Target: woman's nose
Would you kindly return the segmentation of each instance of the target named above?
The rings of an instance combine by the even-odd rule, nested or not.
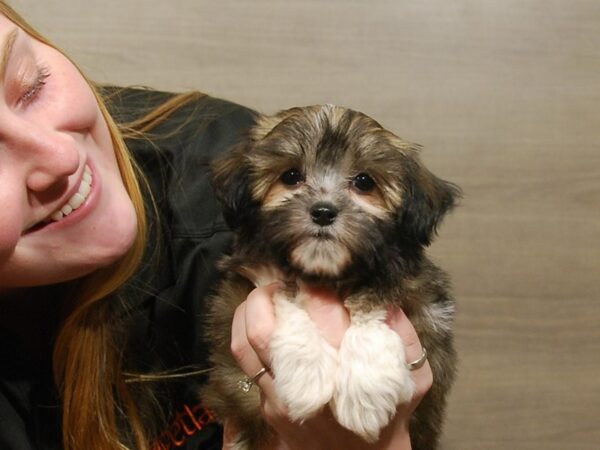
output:
[[[76,172],[80,165],[80,156],[74,138],[70,134],[51,130],[36,129],[30,127],[27,131],[21,134],[20,139],[14,141],[17,150],[21,153],[27,168],[26,182],[27,188],[31,191],[42,192],[66,180],[71,175]]]

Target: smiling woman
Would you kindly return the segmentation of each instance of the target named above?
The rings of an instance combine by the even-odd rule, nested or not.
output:
[[[70,280],[87,274],[120,258],[131,248],[137,232],[136,214],[120,173],[109,128],[90,86],[71,62],[57,50],[33,38],[5,17],[0,17],[0,38],[4,43],[2,82],[4,95],[0,102],[0,132],[3,150],[0,154],[0,189],[3,193],[0,209],[12,213],[0,215],[0,244],[1,252],[0,281],[4,288],[28,286]]]
[[[196,448],[217,449],[235,443],[235,424],[228,423],[222,444],[222,427],[204,406],[198,392],[206,380],[209,350],[202,344],[207,298],[217,278],[217,261],[230,248],[231,236],[209,183],[211,160],[236,143],[257,117],[250,109],[195,92],[172,94],[143,89],[100,87],[89,81],[69,58],[31,27],[4,2],[0,1],[0,338],[0,424],[0,448],[36,450],[100,450]],[[322,410],[311,423],[292,423],[275,392],[262,394],[277,448],[303,448],[309,437],[315,449],[330,448],[332,442],[351,449],[374,448],[343,428],[327,426],[329,414]],[[262,353],[258,341],[268,344],[275,320],[272,301],[276,286],[255,289],[234,318],[233,338],[242,367]],[[427,364],[413,372],[418,391],[408,404],[400,406],[375,448],[410,449],[408,425],[414,409],[431,386],[431,372]],[[317,323],[327,325],[327,337],[339,341],[348,326],[348,314],[341,302],[316,293],[305,300]],[[409,362],[423,354],[413,327],[400,310],[392,312],[389,326],[407,340],[406,357]]]
[[[142,255],[145,235],[145,215],[138,182],[124,144],[115,124],[93,87],[70,61],[32,28],[3,1],[0,5],[0,40],[2,47],[0,78],[0,193],[0,291],[7,301],[23,303],[14,315],[8,307],[0,319],[3,333],[11,337],[17,353],[24,349],[39,349],[31,352],[32,362],[44,375],[47,356],[37,354],[41,348],[51,352],[51,347],[38,341],[49,338],[55,343],[53,363],[56,382],[62,387],[63,443],[65,448],[91,448],[82,435],[87,434],[97,448],[112,448],[118,440],[111,392],[118,382],[108,369],[116,364],[109,342],[108,322],[100,320],[102,304],[98,301],[121,285],[134,271]],[[51,289],[31,290],[34,286],[54,285],[90,274],[94,274],[65,289],[57,299]],[[5,447],[23,446],[30,438],[16,434],[1,439]],[[96,419],[92,420],[81,405],[93,408]],[[32,387],[43,383],[43,378],[30,380]],[[36,448],[43,448],[48,442],[30,442]],[[51,319],[62,309],[66,310],[59,320]],[[30,418],[24,417],[20,420],[31,428]],[[39,308],[46,302],[55,302],[54,306]],[[10,352],[2,360],[11,361]],[[133,421],[133,429],[142,427]],[[35,415],[34,405],[29,413]],[[63,322],[59,333],[58,322]]]

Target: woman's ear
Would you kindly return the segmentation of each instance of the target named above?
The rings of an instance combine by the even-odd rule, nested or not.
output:
[[[229,150],[225,156],[212,163],[212,180],[217,198],[221,204],[224,218],[229,227],[234,230],[238,228],[248,220],[252,220],[252,216],[258,207],[258,203],[252,198],[250,172],[246,156],[251,150],[252,142],[249,138],[245,139]]]
[[[454,184],[443,180],[435,176],[416,159],[410,161],[404,181],[404,198],[397,218],[399,237],[402,241],[408,244],[417,244],[422,248],[430,244],[445,214],[451,210],[462,196],[460,188]]]

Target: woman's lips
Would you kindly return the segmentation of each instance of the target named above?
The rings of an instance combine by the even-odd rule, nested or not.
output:
[[[48,217],[30,228],[25,232],[28,234],[42,229],[59,227],[63,224],[71,223],[86,215],[88,210],[93,209],[99,195],[95,192],[98,191],[99,179],[92,165],[88,163],[84,167],[84,171],[77,192],[73,194],[63,206]]]
[[[92,173],[90,167],[86,164],[84,168],[84,172],[77,192],[57,211],[51,215],[48,221],[58,222],[79,208],[85,201],[88,197],[91,191],[91,187],[93,180]]]

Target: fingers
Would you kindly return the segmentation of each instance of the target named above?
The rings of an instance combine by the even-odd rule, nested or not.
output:
[[[393,308],[388,313],[388,325],[399,334],[403,341],[405,348],[406,362],[409,363],[418,360],[423,355],[423,349],[416,331],[412,324],[404,312],[399,308]],[[433,382],[433,376],[428,359],[422,367],[411,372],[416,385],[416,390],[415,397],[420,398],[429,390]]]
[[[254,289],[248,296],[245,302],[240,305],[236,311],[233,324],[232,345],[239,349],[242,354],[249,343],[254,352],[261,362],[261,366],[269,367],[271,359],[269,342],[275,326],[275,315],[272,298],[279,286],[275,283],[267,286]],[[239,331],[238,335],[234,331]]]
[[[267,372],[263,374],[254,382],[260,389],[265,416],[272,415],[285,414],[285,409],[277,399],[270,367],[271,358],[269,344],[275,324],[275,318],[272,297],[278,287],[277,283],[255,289],[249,294],[246,301],[241,304],[235,311],[232,325],[231,351],[242,371],[250,378],[254,377],[263,367],[267,368]]]
[[[270,371],[271,361],[270,343],[275,326],[275,310],[273,298],[279,287],[278,283],[254,289],[247,298],[235,311],[232,328],[231,350],[239,366],[248,377],[254,377],[264,366]],[[332,346],[338,347],[350,322],[349,316],[341,301],[328,291],[307,290],[303,302],[307,311]],[[291,427],[295,430],[288,418],[286,407],[280,402],[275,391],[274,381],[271,372],[266,372],[254,382],[260,389],[262,415],[266,421],[280,431]],[[405,357],[407,363],[418,360],[422,354],[422,347],[417,333],[406,315],[400,308],[388,311],[388,325],[401,336],[405,347]],[[416,388],[412,401],[398,410],[403,413],[398,415],[397,423],[402,423],[403,414],[408,417],[432,385],[433,377],[428,361],[422,367],[411,372]]]
[[[402,309],[398,308],[393,308],[388,311],[388,316],[387,321],[390,327],[399,334],[402,339],[405,346],[407,362],[417,359],[422,355],[422,347],[415,329]]]

